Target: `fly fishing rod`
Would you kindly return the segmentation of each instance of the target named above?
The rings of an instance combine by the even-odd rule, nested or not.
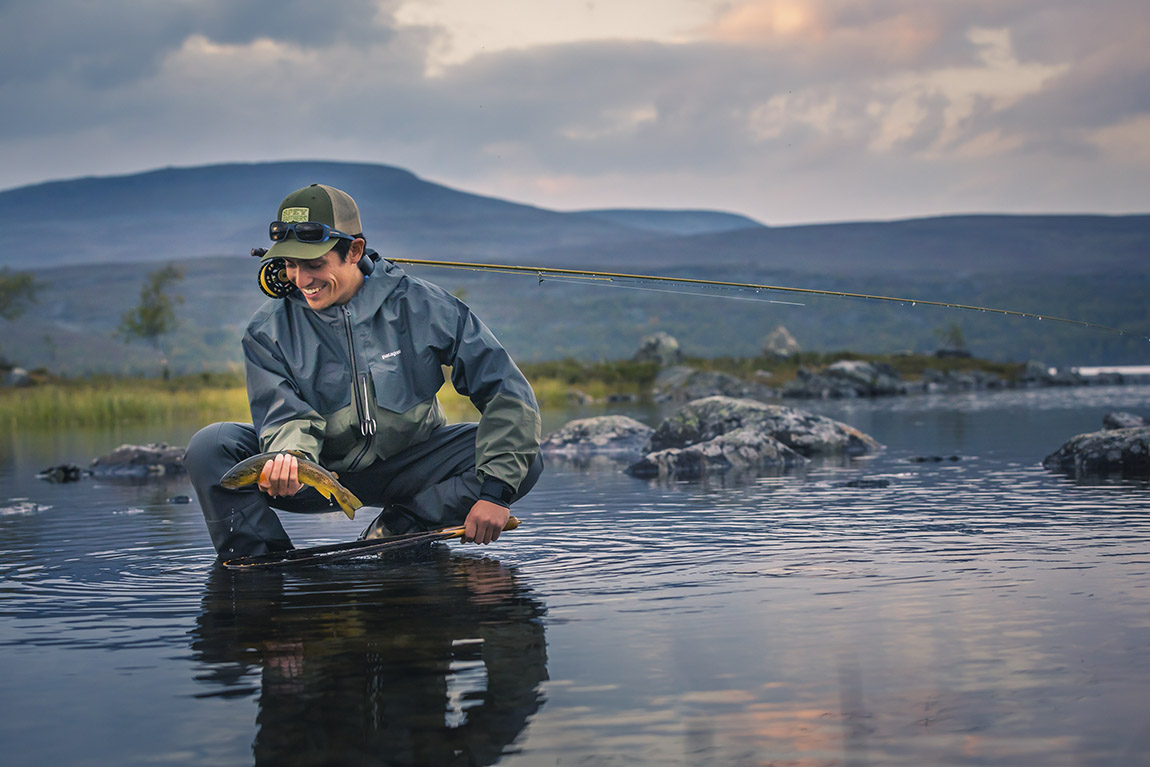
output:
[[[691,278],[545,267],[390,257],[390,261],[401,264],[509,274],[526,274],[536,276],[541,284],[547,278],[571,280],[583,284],[607,284],[623,288],[626,282],[666,284],[689,286],[707,286],[759,292],[764,291],[888,302],[914,306],[920,305],[988,313],[1069,324],[1120,335],[1130,335],[1125,330],[1091,322],[1029,312],[956,303],[830,290]]]

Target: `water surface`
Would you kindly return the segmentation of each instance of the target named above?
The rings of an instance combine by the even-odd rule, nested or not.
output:
[[[62,461],[80,463],[125,441],[185,441],[195,425],[115,434],[20,434],[0,446],[0,739],[9,765],[211,764],[803,765],[1150,765],[1150,492],[1140,483],[1080,484],[1041,469],[1039,460],[1073,434],[1097,429],[1107,410],[1150,411],[1148,387],[1088,388],[802,404],[868,431],[888,447],[876,457],[778,476],[668,484],[631,479],[611,466],[551,465],[536,489],[514,509],[525,524],[490,547],[444,546],[431,556],[272,573],[232,574],[218,570],[196,504],[176,502],[191,491],[184,480],[134,486],[95,482],[53,486],[33,478],[37,470]],[[335,513],[285,518],[297,545],[352,538],[363,525]],[[885,480],[886,487],[847,487],[856,478]],[[633,412],[653,424],[656,412]]]

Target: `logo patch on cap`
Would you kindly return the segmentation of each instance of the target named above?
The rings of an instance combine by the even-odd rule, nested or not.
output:
[[[280,220],[286,223],[290,223],[309,222],[310,209],[305,207],[289,207],[283,209]]]

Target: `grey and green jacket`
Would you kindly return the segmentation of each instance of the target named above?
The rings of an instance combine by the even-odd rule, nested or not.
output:
[[[335,472],[355,472],[423,440],[447,422],[436,396],[448,366],[455,389],[470,399],[481,413],[477,434],[477,471],[486,497],[516,491],[540,449],[540,416],[531,386],[494,336],[466,305],[437,286],[406,274],[397,266],[384,260],[349,302],[320,311],[312,310],[298,292],[282,300],[269,300],[252,317],[242,341],[253,422],[263,451],[299,450]]]

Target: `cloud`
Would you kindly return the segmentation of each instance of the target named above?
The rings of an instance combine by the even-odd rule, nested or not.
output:
[[[1150,171],[1145,127],[1150,117],[1150,15],[1143,0],[1113,0],[1100,11],[1068,0],[959,1],[764,0],[704,3],[685,0],[643,40],[641,18],[658,7],[638,0],[625,15],[573,3],[554,13],[568,22],[561,35],[533,5],[516,0],[489,0],[481,17],[451,1],[355,0],[230,3],[223,0],[169,0],[163,3],[17,0],[0,6],[0,98],[11,105],[0,128],[0,184],[207,162],[326,158],[397,164],[436,180],[534,203],[563,207],[649,204],[729,208],[775,221],[906,215],[956,210],[1146,209],[1150,190],[1131,168]],[[524,39],[490,31],[511,19]],[[478,25],[488,30],[465,46],[462,34]]]

